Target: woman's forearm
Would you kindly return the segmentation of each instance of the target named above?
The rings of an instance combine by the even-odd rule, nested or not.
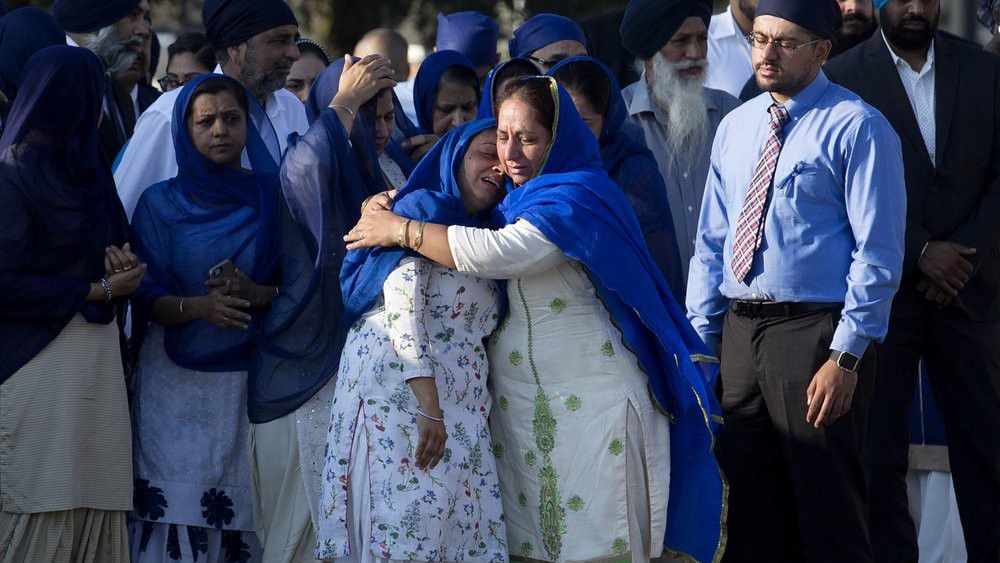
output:
[[[421,246],[416,251],[425,257],[441,265],[454,270],[456,266],[451,250],[448,237],[448,227],[443,225],[433,224],[428,223],[424,227]],[[415,239],[419,223],[413,222],[410,226],[410,245],[415,244]]]
[[[419,404],[419,408],[426,414],[436,418],[441,418],[441,409],[439,403],[439,398],[435,380],[433,377],[416,377],[407,381]]]
[[[197,318],[195,314],[197,297],[182,298],[175,296],[166,296],[158,298],[153,304],[152,309],[152,321],[163,326],[169,326],[183,324],[191,321]],[[184,303],[182,308],[181,304],[182,299]]]

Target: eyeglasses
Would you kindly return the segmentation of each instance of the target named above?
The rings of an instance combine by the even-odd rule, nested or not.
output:
[[[168,76],[164,76],[157,80],[158,84],[160,85],[161,91],[166,92],[182,87],[187,83],[185,82],[180,82],[175,78]]]
[[[526,58],[534,63],[543,69],[548,69],[557,64],[567,57],[560,57],[547,60],[528,55],[524,58]]]
[[[768,38],[762,34],[752,33],[745,37],[751,48],[763,50],[768,45],[772,45],[781,55],[790,55],[800,48],[824,40],[823,38],[816,39],[805,43],[792,39],[780,39]]]

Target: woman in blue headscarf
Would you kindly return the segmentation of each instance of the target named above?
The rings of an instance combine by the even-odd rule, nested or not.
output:
[[[460,125],[475,118],[480,96],[479,81],[472,63],[461,53],[451,50],[441,50],[428,55],[421,64],[414,83],[414,103],[419,125],[423,133],[441,136]]]
[[[494,101],[503,90],[505,85],[515,78],[522,76],[530,76],[539,74],[538,66],[526,58],[512,58],[497,65],[491,70],[486,79],[482,88],[482,94],[476,118],[494,117]]]
[[[146,269],[127,248],[128,224],[110,174],[99,164],[97,134],[103,90],[103,71],[97,57],[85,49],[57,45],[37,52],[24,68],[23,80],[0,142],[0,308],[0,552],[0,561],[64,562],[72,551],[78,562],[128,562],[126,515],[132,504],[131,436],[118,321],[123,319],[125,299],[138,286]]]
[[[418,225],[425,233],[418,252],[440,264],[483,277],[508,279],[509,316],[488,346],[493,394],[501,408],[494,411],[490,422],[501,480],[510,555],[551,561],[604,559],[629,555],[637,561],[659,556],[663,549],[700,561],[716,561],[724,545],[725,485],[712,451],[720,410],[712,392],[716,363],[682,313],[649,253],[628,200],[603,169],[597,142],[578,114],[568,93],[549,77],[523,77],[508,85],[498,103],[498,153],[512,188],[498,209],[500,230],[434,224]],[[389,211],[367,213],[346,238],[349,248],[397,245],[392,233],[405,221]]]
[[[3,124],[6,120],[18,90],[25,64],[34,53],[46,47],[65,44],[65,35],[54,18],[48,13],[38,8],[29,6],[15,11],[0,18],[0,93],[5,100],[0,100],[0,133],[3,129]]]
[[[257,339],[250,366],[247,405],[251,429],[251,450],[258,529],[263,536],[265,562],[301,561],[316,551],[315,526],[330,408],[340,354],[346,332],[339,329],[342,306],[339,276],[345,252],[342,236],[358,220],[363,201],[381,191],[402,188],[413,166],[392,139],[396,114],[388,61],[376,55],[357,60],[345,58],[335,62],[318,76],[306,105],[313,123],[305,134],[291,140],[282,163],[281,181],[285,204],[280,209],[281,294],[274,300]]]
[[[317,558],[370,562],[381,557],[394,560],[506,562],[506,537],[497,471],[491,448],[488,418],[492,401],[486,388],[489,369],[484,340],[497,327],[501,295],[495,282],[445,268],[402,248],[351,251],[345,260],[342,276],[345,306],[343,326],[351,328],[341,358],[326,447]],[[396,199],[395,210],[409,220],[401,234],[402,240],[419,249],[422,235],[416,224],[426,221],[483,226],[505,193],[498,165],[494,119],[470,122],[448,133],[422,161]]]
[[[144,190],[132,219],[137,251],[148,257],[149,273],[132,299],[134,335],[141,343],[134,383],[133,417],[135,426],[135,519],[131,533],[133,561],[169,561],[178,557],[210,561],[259,560],[259,546],[253,530],[250,464],[247,449],[249,426],[245,413],[248,360],[258,325],[278,290],[278,218],[280,186],[276,156],[277,139],[273,129],[258,130],[256,123],[269,124],[256,100],[233,78],[208,73],[188,82],[174,104],[173,135],[178,167],[178,176]],[[240,158],[245,148],[251,169],[243,169]]]
[[[648,149],[623,131],[626,124],[626,105],[615,77],[607,66],[593,57],[572,57],[556,64],[548,72],[567,90],[586,125],[598,140],[604,167],[610,177],[626,194],[638,218],[643,235],[653,257],[667,281],[677,302],[683,304],[686,290],[683,281],[683,271],[665,185],[654,156]]]

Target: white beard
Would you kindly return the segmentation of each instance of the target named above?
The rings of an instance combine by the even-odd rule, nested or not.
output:
[[[689,168],[700,155],[708,133],[707,107],[702,93],[707,76],[707,62],[703,60],[697,61],[687,60],[677,63],[668,62],[659,52],[652,57],[652,68],[647,71],[646,80],[650,95],[653,101],[666,115],[668,123],[667,132],[668,143],[679,163],[685,168]],[[694,67],[703,67],[703,72],[695,78],[687,78],[680,75],[679,71]]]

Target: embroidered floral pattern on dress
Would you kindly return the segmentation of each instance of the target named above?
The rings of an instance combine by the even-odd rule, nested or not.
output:
[[[156,520],[163,517],[168,503],[162,491],[159,487],[150,486],[149,481],[145,479],[134,478],[134,508],[135,512],[141,519]]]
[[[228,525],[236,514],[232,511],[233,502],[224,491],[213,487],[203,493],[200,504],[203,508],[202,515],[205,519],[207,524],[218,529],[222,529],[224,525]]]

